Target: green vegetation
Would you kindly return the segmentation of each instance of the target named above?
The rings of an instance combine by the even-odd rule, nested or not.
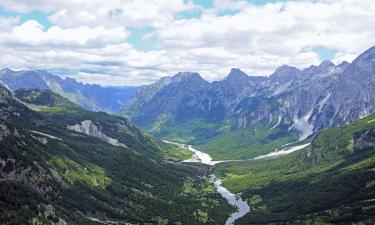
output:
[[[6,135],[0,136],[0,210],[0,224],[63,224],[63,220],[70,224],[98,224],[88,218],[136,224],[203,224],[222,224],[232,209],[219,194],[214,191],[208,181],[201,177],[204,169],[187,167],[168,161],[188,158],[192,154],[175,146],[164,143],[146,135],[124,118],[100,112],[89,112],[73,106],[64,111],[57,108],[66,101],[59,96],[48,92],[32,90],[29,98],[25,89],[15,95],[22,100],[27,99],[28,103],[40,110],[35,114],[16,101],[5,98],[12,107],[6,107],[15,110],[11,115],[16,115],[14,120],[0,121],[0,128]],[[127,148],[111,145],[97,138],[68,130],[66,126],[79,123],[84,120],[91,120],[103,133],[126,144]],[[191,192],[185,192],[185,183],[191,183]],[[42,100],[37,96],[43,96]]]
[[[145,129],[150,131],[157,137],[180,143],[188,143],[193,145],[205,152],[209,153],[214,160],[241,159],[250,159],[260,155],[266,154],[275,150],[284,144],[297,141],[299,137],[298,132],[294,131],[290,131],[287,127],[280,126],[273,129],[263,124],[258,123],[244,129],[233,129],[231,125],[233,123],[232,119],[228,118],[222,121],[216,122],[211,121],[200,118],[182,122],[177,122],[172,119],[162,125],[156,127],[146,127]]]
[[[236,159],[250,159],[260,155],[263,155],[273,151],[284,144],[296,141],[298,140],[298,132],[287,131],[287,129],[279,128],[270,129],[270,128],[258,123],[245,129],[230,130],[208,140],[203,144],[199,145],[199,149],[210,154],[215,160]]]
[[[86,167],[84,167],[77,163],[72,160],[65,158],[54,157],[51,161],[57,169],[59,174],[63,174],[64,178],[70,183],[82,183],[91,187],[97,187],[104,188],[111,183],[111,179],[105,175],[105,173],[103,169],[99,167],[94,165],[90,165]]]
[[[274,223],[313,224],[335,224],[339,223],[370,224],[374,222],[375,210],[373,202],[375,195],[374,183],[375,177],[375,149],[374,145],[375,135],[375,114],[346,126],[327,129],[319,134],[313,141],[311,145],[303,150],[271,160],[256,161],[218,165],[215,169],[215,174],[226,179],[222,185],[234,192],[242,192],[242,197],[249,201],[253,209],[250,214],[239,220],[239,224]]]
[[[150,130],[155,136],[177,142],[182,143],[190,143],[194,144],[203,143],[208,139],[220,134],[225,131],[230,130],[229,120],[224,121],[219,123],[199,118],[200,119],[194,119],[187,121],[180,122],[176,122],[172,119],[166,123],[161,126],[149,128],[146,128],[146,130]]]
[[[103,112],[92,112],[83,109],[66,99],[48,90],[42,90],[34,89],[28,90],[22,89],[15,92],[15,96],[24,102],[27,103],[30,108],[37,111],[50,120],[50,126],[55,126],[65,130],[67,125],[71,125],[78,124],[82,121],[89,119],[93,121],[96,125],[100,127],[105,134],[111,137],[119,140],[123,143],[127,143],[128,146],[132,148],[152,150],[155,153],[160,153],[168,160],[178,161],[187,159],[191,157],[191,152],[173,145],[166,144],[158,140],[153,138],[137,128],[123,117],[111,115]],[[138,137],[137,143],[142,145],[138,146],[133,145],[135,137]],[[65,127],[61,127],[62,124]]]

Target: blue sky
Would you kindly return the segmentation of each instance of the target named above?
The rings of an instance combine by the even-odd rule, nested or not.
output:
[[[191,71],[198,72],[208,80],[216,80],[224,78],[232,67],[239,68],[252,75],[269,75],[283,63],[303,69],[313,64],[317,65],[323,60],[331,60],[337,64],[344,60],[350,61],[366,49],[374,45],[375,30],[371,26],[375,20],[375,3],[370,0],[295,1],[281,0],[204,0],[117,1],[85,0],[80,1],[68,0],[55,2],[36,0],[23,1],[7,0],[0,4],[0,47],[3,53],[0,57],[0,67],[9,67],[13,69],[26,69],[35,68],[44,69],[75,77],[85,82],[96,82],[109,85],[114,84],[134,85],[152,82],[161,77],[183,71]]]
[[[141,51],[149,51],[153,49],[157,44],[158,39],[154,37],[148,38],[142,38],[147,33],[155,31],[152,27],[148,26],[142,26],[144,27],[129,28],[130,35],[126,41],[132,44],[136,48]],[[53,24],[48,19],[49,14],[45,12],[38,10],[34,10],[30,12],[26,13],[18,13],[14,11],[7,10],[0,6],[0,17],[7,17],[12,16],[19,17],[19,23],[23,23],[29,20],[35,20],[39,22],[46,29],[50,28]],[[188,19],[199,18],[202,14],[201,10],[197,9],[197,10],[181,12],[180,14],[176,16],[179,19]],[[214,8],[214,0],[193,0],[192,2],[197,5],[201,6],[206,9]],[[284,0],[247,0],[251,3],[256,4],[263,4],[272,3]],[[224,10],[218,13],[219,16],[230,15],[236,14],[239,10],[227,9],[229,10]],[[322,50],[318,51],[322,53]]]
[[[50,21],[48,19],[48,14],[44,12],[37,10],[27,13],[20,13],[13,11],[11,11],[7,10],[0,6],[0,17],[19,17],[19,22],[22,23],[28,20],[35,20],[39,22],[41,24],[47,29],[52,25]]]
[[[149,51],[153,49],[157,46],[158,39],[156,37],[144,38],[145,34],[156,31],[152,27],[148,26],[144,26],[142,27],[133,27],[129,28],[130,34],[128,38],[125,41],[133,45],[137,50],[142,51]],[[51,14],[38,10],[34,10],[30,12],[26,13],[20,13],[13,11],[7,10],[1,7],[0,8],[0,17],[11,17],[9,16],[19,17],[19,23],[23,23],[29,20],[36,20],[46,29],[50,28],[53,24],[49,21],[48,16]],[[318,54],[319,54],[322,60],[332,59],[337,51],[338,50],[318,46],[312,50]],[[198,9],[197,10],[181,12],[176,17],[179,19],[192,19],[201,17],[202,13],[202,10]],[[214,7],[214,0],[193,0],[193,3],[202,7],[206,9],[210,9]],[[262,5],[269,3],[282,2],[286,0],[248,0],[251,4]],[[227,15],[232,16],[239,12],[235,9],[226,9],[228,10],[223,10],[217,13],[218,16],[223,16]]]

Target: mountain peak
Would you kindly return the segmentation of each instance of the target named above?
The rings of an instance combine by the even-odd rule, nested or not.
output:
[[[320,65],[319,64],[318,68],[322,69],[331,68],[329,67],[334,67],[335,65],[334,63],[329,60],[326,60],[322,61]]]
[[[276,74],[288,72],[293,71],[299,71],[296,67],[290,66],[286,64],[283,64],[283,65],[277,68],[273,74],[273,75]]]
[[[4,68],[0,70],[1,73],[14,72],[10,69],[8,68]]]
[[[373,68],[375,67],[375,46],[370,48],[358,56],[352,63],[352,64],[358,66],[356,67],[360,67],[368,69]]]
[[[246,73],[241,70],[237,68],[232,68],[230,72],[226,78],[225,78],[226,80],[233,79],[237,79],[235,80],[242,79],[247,79],[249,77]]]
[[[199,73],[193,72],[180,72],[178,73],[172,77],[172,81],[176,82],[185,81],[189,81],[193,80],[200,81],[205,81],[200,75]]]
[[[339,65],[336,66],[342,69],[345,69],[349,64],[350,66],[350,63],[346,61],[341,62]]]

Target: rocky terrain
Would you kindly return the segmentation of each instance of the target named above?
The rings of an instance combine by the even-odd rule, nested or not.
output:
[[[274,73],[267,77],[257,77],[249,76],[239,69],[232,69],[228,76],[223,80],[210,83],[206,81],[196,73],[180,73],[173,77],[166,77],[153,84],[140,87],[123,112],[128,116],[138,125],[143,127],[161,137],[179,138],[188,142],[199,144],[219,136],[229,130],[233,131],[251,129],[258,125],[272,133],[275,128],[279,129],[279,134],[273,134],[279,137],[283,133],[297,132],[300,140],[304,139],[325,128],[346,124],[375,112],[375,94],[374,90],[375,82],[375,46],[361,54],[351,63],[346,62],[336,65],[329,61],[324,61],[319,65],[301,69],[285,65],[278,68]],[[197,130],[204,130],[206,135],[202,138],[197,137],[203,135]],[[192,133],[199,133],[195,137]]]

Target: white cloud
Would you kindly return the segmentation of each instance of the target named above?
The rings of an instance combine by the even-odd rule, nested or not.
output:
[[[118,27],[107,29],[102,26],[92,28],[81,26],[82,27],[64,29],[54,25],[45,31],[43,26],[34,20],[29,20],[24,23],[15,27],[9,32],[0,34],[0,42],[4,45],[16,45],[37,46],[54,48],[63,46],[74,47],[80,47],[99,46],[111,43],[118,43],[125,40],[129,33],[122,27]]]
[[[343,60],[349,61],[374,44],[375,2],[371,0],[352,0],[290,1],[255,6],[247,1],[215,0],[214,8],[206,9],[195,5],[190,1],[177,0],[167,1],[150,0],[146,1],[126,0],[68,0],[64,1],[52,0],[3,0],[1,5],[9,10],[23,13],[39,10],[46,12],[53,26],[47,29],[35,21],[30,21],[20,24],[18,17],[0,18],[0,49],[3,53],[0,57],[0,66],[16,68],[37,68],[74,74],[79,79],[86,82],[92,81],[109,84],[113,76],[113,84],[118,85],[123,81],[125,85],[147,83],[166,75],[172,75],[180,71],[197,71],[210,80],[217,80],[226,76],[231,67],[237,67],[252,75],[269,75],[280,65],[287,64],[301,68],[320,63],[321,58],[312,49],[321,46],[338,51],[333,61],[337,63]],[[154,31],[141,35],[145,38],[159,40],[153,50],[146,52],[139,51],[125,40],[129,35],[129,27],[152,27]],[[193,19],[179,19],[179,13],[194,10],[202,10],[202,17]],[[218,16],[218,12],[233,9],[235,13],[224,16]]]

